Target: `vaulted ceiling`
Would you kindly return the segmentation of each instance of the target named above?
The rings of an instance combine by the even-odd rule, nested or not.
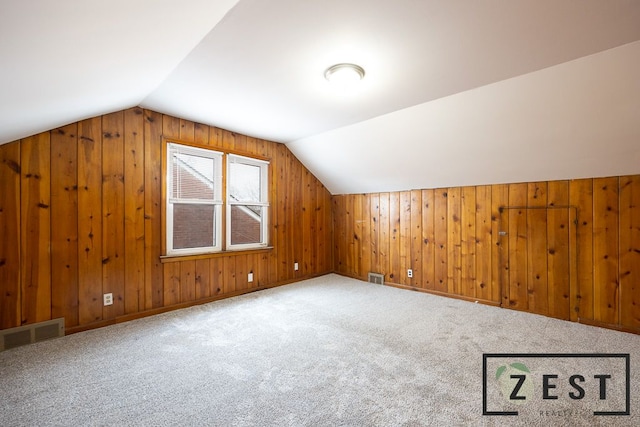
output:
[[[0,144],[89,117],[138,105],[171,115],[286,144],[334,194],[615,175],[640,173],[640,20],[640,2],[633,0],[422,0],[267,0],[56,0],[3,0],[0,6]],[[323,78],[324,69],[338,62],[355,62],[367,71],[358,89],[347,94],[333,90]]]

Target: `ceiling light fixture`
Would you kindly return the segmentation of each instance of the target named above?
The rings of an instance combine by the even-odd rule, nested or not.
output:
[[[364,78],[365,72],[363,68],[355,64],[347,63],[340,63],[330,67],[325,71],[324,76],[330,83],[342,86],[347,86],[358,82]]]

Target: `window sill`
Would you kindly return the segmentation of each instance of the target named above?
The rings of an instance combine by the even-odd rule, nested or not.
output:
[[[216,252],[187,255],[163,255],[159,257],[162,264],[166,263],[186,261],[191,260],[208,259],[229,256],[246,255],[269,252],[274,248],[269,246],[261,248],[238,250],[228,250]]]

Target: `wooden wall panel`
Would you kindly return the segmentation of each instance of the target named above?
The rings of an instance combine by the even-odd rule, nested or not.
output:
[[[190,302],[196,300],[196,285],[195,278],[196,274],[195,269],[196,267],[195,260],[188,260],[177,263],[180,267],[180,295],[179,302]]]
[[[536,182],[528,185],[526,218],[527,224],[527,290],[528,294],[527,305],[528,310],[537,314],[548,315],[549,298],[548,293],[548,283],[547,246],[548,242],[547,205],[547,195],[548,187],[546,182]]]
[[[100,117],[79,122],[78,127],[78,284],[79,324],[83,325],[102,320],[103,316],[102,309],[103,305],[102,294],[102,189],[102,121]]]
[[[224,274],[223,293],[232,293],[236,291],[236,257],[231,255],[223,257],[223,268]]]
[[[51,133],[51,174],[56,177],[51,183],[51,213],[52,219],[65,219],[55,222],[51,229],[51,292],[52,296],[51,307],[51,314],[52,318],[64,317],[66,327],[79,325],[78,296],[79,292],[78,283],[78,183],[77,179],[78,167],[77,163],[78,145],[77,136],[78,127],[77,123],[56,130]]]
[[[269,186],[270,190],[269,195],[270,204],[269,229],[273,231],[269,235],[270,242],[269,243],[273,248],[269,254],[269,270],[268,283],[276,283],[279,270],[279,265],[278,252],[280,247],[278,238],[281,232],[279,224],[279,219],[278,188],[274,183],[278,182],[279,173],[279,169],[277,151],[274,144],[269,144],[265,141],[261,140],[261,146],[265,146],[260,151],[261,155],[265,155],[270,158],[269,174]],[[334,241],[328,241],[325,245],[331,246]]]
[[[291,184],[287,179],[291,170],[290,154],[285,146],[279,146],[277,154],[279,173],[277,182],[281,182],[284,184],[275,186],[278,190],[277,199],[285,202],[278,205],[278,256],[279,272],[278,277],[285,278],[284,280],[290,280],[293,273],[293,264],[295,256],[293,252],[293,242],[286,238],[288,235],[296,232],[293,226],[294,208],[290,203],[291,197],[291,193],[289,188]]]
[[[583,319],[594,319],[593,310],[594,287],[593,276],[594,267],[593,250],[593,179],[582,179],[570,181],[570,205],[577,208],[577,231],[576,259],[577,269],[577,286],[572,295],[572,304],[571,302],[573,320]]]
[[[144,130],[144,123],[143,110],[139,108],[134,108],[124,111],[124,192],[125,196],[124,213],[124,223],[125,289],[125,313],[134,313],[144,310],[146,305],[145,289],[145,219],[144,144],[143,136]]]
[[[353,219],[354,253],[353,274],[359,277],[362,277],[361,271],[363,271],[362,265],[363,235],[363,227],[362,225],[365,220],[363,217],[362,202],[363,197],[361,194],[353,195],[353,207],[352,205]]]
[[[408,274],[407,270],[411,267],[411,250],[412,246],[411,239],[411,195],[409,191],[400,192],[398,219],[399,264],[398,273],[400,275],[399,280],[401,284],[407,285],[411,285],[412,279],[408,278]]]
[[[288,205],[288,187],[287,183],[288,161],[285,146],[280,145],[275,148],[274,152],[276,160],[277,172],[275,182],[282,182],[286,184],[275,186],[276,196],[275,209],[277,212],[277,220],[276,227],[278,244],[275,251],[277,255],[277,259],[278,277],[288,279],[292,267],[287,261],[291,258],[289,246],[286,236],[291,232],[288,211],[293,208]],[[339,240],[345,242],[345,239]]]
[[[21,270],[21,324],[51,320],[51,262],[50,255],[51,233],[50,190],[51,186],[50,163],[50,133],[43,133],[22,140],[20,152],[21,156],[21,254],[20,258]]]
[[[209,260],[210,269],[209,274],[210,283],[209,284],[211,297],[212,296],[223,294],[225,273],[224,268],[224,262],[223,258],[213,258]]]
[[[434,236],[436,253],[435,258],[435,290],[441,292],[449,292],[448,287],[448,231],[447,227],[448,223],[448,195],[447,190],[435,190],[434,217]]]
[[[401,272],[400,251],[400,237],[401,233],[400,226],[400,201],[402,193],[394,192],[389,194],[389,251],[388,274],[389,280],[395,283],[402,283],[406,272]]]
[[[144,232],[145,236],[144,245],[144,280],[145,310],[164,306],[163,268],[160,262],[162,244],[161,239],[162,232],[161,225],[162,208],[161,204],[162,196],[162,187],[161,168],[163,115],[150,111],[144,111],[144,213]]]
[[[311,268],[311,237],[312,233],[311,226],[311,210],[307,210],[306,206],[309,206],[311,198],[311,189],[310,191],[311,183],[310,174],[307,170],[302,175],[302,195],[301,193],[302,200],[301,215],[303,224],[309,224],[308,228],[303,227],[301,231],[302,249],[302,255],[300,267],[303,275],[307,275]]]
[[[506,184],[332,197],[285,146],[137,108],[79,122],[63,129],[64,135],[53,130],[0,147],[0,229],[4,237],[0,247],[1,328],[48,319],[61,313],[70,325],[89,327],[167,308],[231,295],[333,271],[365,279],[368,271],[382,272],[389,283],[510,306],[535,311],[544,298],[545,280],[531,284],[543,262],[536,257],[543,240],[538,234],[531,236],[531,224],[546,224],[547,232],[554,230],[556,254],[546,253],[546,286],[550,315],[640,330],[637,294],[638,260],[640,179],[636,176],[539,183]],[[271,160],[270,240],[273,250],[255,253],[226,254],[222,257],[162,260],[161,150],[163,137],[266,156]],[[575,208],[542,216],[528,208],[564,204]],[[102,308],[102,292],[114,292],[115,307]],[[525,262],[509,265],[509,254],[526,252]],[[518,205],[527,208],[522,217],[505,208]],[[569,260],[557,256],[559,248],[569,247]],[[512,283],[522,275],[527,285],[523,290]],[[56,229],[62,215],[72,221]],[[414,269],[414,279],[406,278],[406,268]],[[298,273],[293,271],[293,262],[301,264]],[[249,283],[247,273],[252,272],[255,280]],[[66,269],[70,280],[62,279]],[[564,280],[568,270],[571,282]]]
[[[619,234],[618,227],[618,178],[599,178],[594,180],[594,284],[595,288],[594,297],[594,320],[610,324],[618,324],[619,316],[618,259]]]
[[[640,175],[621,177],[492,185],[357,195],[333,196],[335,234],[333,238],[337,273],[365,279],[368,271],[384,272],[389,284],[494,304],[569,320],[617,326],[640,332],[640,300],[637,279],[640,274]],[[406,279],[404,269],[411,267],[417,275],[413,280]]]
[[[287,240],[292,243],[293,251],[293,261],[299,263],[299,270],[297,271],[290,269],[292,272],[291,279],[298,279],[304,276],[302,267],[303,259],[303,243],[302,238],[304,226],[302,218],[303,206],[304,202],[302,198],[302,179],[303,169],[302,165],[291,152],[287,150],[290,160],[290,173],[292,173],[292,178],[289,182],[293,183],[293,187],[289,200],[296,201],[293,205],[293,209],[290,211],[293,215],[291,219],[293,226],[293,233],[297,238]],[[246,146],[246,138],[238,140],[241,147]]]
[[[460,261],[461,271],[460,294],[472,298],[476,298],[477,294],[476,283],[476,187],[463,187],[461,193],[461,217],[460,221],[461,229],[460,241],[461,247],[461,256]]]
[[[194,126],[194,139],[193,137],[194,142],[199,144],[206,145],[210,145],[210,127],[206,125],[198,123],[195,123]]]
[[[332,205],[332,210],[334,218],[336,218],[334,225],[334,230],[335,236],[333,253],[335,258],[334,261],[336,271],[347,275],[347,270],[343,267],[347,265],[341,261],[343,254],[346,255],[346,250],[347,238],[345,232],[345,222],[346,217],[345,210],[345,204],[346,198],[342,197],[334,198]]]
[[[182,140],[191,141],[195,141],[195,126],[194,122],[182,119],[180,119],[179,122],[180,129],[179,132],[179,138]]]
[[[549,183],[548,190],[548,204],[555,208],[547,210],[547,232],[548,240],[547,261],[548,299],[549,315],[558,318],[568,320],[570,316],[570,280],[571,276],[570,261],[571,250],[570,243],[570,209],[563,207],[568,206],[569,198],[569,189],[567,181],[554,181]]]
[[[371,271],[375,273],[382,273],[380,258],[380,250],[379,246],[380,236],[380,229],[379,225],[380,219],[379,215],[380,201],[380,194],[371,194],[368,198],[370,201],[369,205],[370,209],[369,213],[370,221],[371,261]],[[337,219],[334,215],[334,224]]]
[[[527,197],[527,184],[511,184],[509,187],[509,206],[514,207],[506,211],[509,223],[508,235],[509,247],[508,255],[509,263],[508,268],[509,278],[504,290],[506,295],[508,295],[508,307],[521,310],[526,310],[528,302],[527,275],[527,260],[526,256],[528,243],[527,222],[527,211],[526,207]]]
[[[356,252],[355,244],[357,240],[354,234],[354,216],[353,212],[354,204],[354,195],[348,195],[345,199],[344,220],[343,225],[344,223],[345,246],[341,252],[346,256],[345,271],[348,274],[353,275],[353,273],[357,268],[358,255]]]
[[[244,290],[248,289],[247,270],[248,272],[247,263],[247,255],[239,255],[232,258],[235,266],[236,290]]]
[[[509,215],[503,208],[509,205],[509,186],[505,184],[492,185],[491,217],[492,223],[492,301],[496,301],[503,305],[507,306],[509,297],[505,289],[508,285],[509,281],[509,263],[508,259],[509,249],[509,238],[508,234],[509,226]]]
[[[436,290],[436,285],[435,269],[436,255],[435,228],[434,216],[435,208],[435,194],[434,190],[422,190],[421,195],[421,201],[422,241],[421,259],[422,265],[422,287],[429,290]]]
[[[486,185],[476,187],[476,206],[475,213],[476,217],[475,221],[476,227],[475,241],[476,245],[476,270],[475,274],[476,290],[476,298],[484,300],[493,300],[492,287],[492,234],[491,203],[492,197],[491,186]]]
[[[309,180],[306,191],[307,196],[304,203],[307,214],[306,222],[303,222],[303,230],[306,230],[309,234],[309,240],[303,245],[308,263],[308,267],[306,271],[306,275],[310,275],[318,269],[317,265],[319,257],[316,256],[318,248],[320,233],[318,229],[318,219],[317,221],[318,203],[317,193],[318,185],[318,180],[308,171],[304,172],[309,176]],[[308,223],[308,227],[304,225]]]
[[[379,220],[378,224],[379,230],[379,242],[378,246],[379,260],[379,272],[385,275],[385,280],[389,281],[393,281],[393,278],[389,276],[392,274],[390,263],[391,233],[390,222],[390,202],[389,193],[379,193]]]
[[[372,246],[371,214],[371,198],[364,195],[360,195],[362,217],[361,221],[362,245],[361,251],[362,255],[362,263],[360,272],[362,279],[367,279],[368,272],[374,271],[372,264],[372,257],[374,252]]]
[[[181,279],[180,263],[165,263],[163,266],[163,281],[164,285],[163,294],[163,300],[166,306],[178,304],[181,300],[180,278]]]
[[[212,285],[211,282],[212,281],[211,274],[211,267],[210,265],[211,259],[199,259],[195,261],[195,287],[196,285],[195,296],[196,300],[206,298],[211,296]]]
[[[411,286],[424,287],[424,283],[422,277],[422,272],[423,268],[422,263],[422,250],[423,246],[422,227],[422,190],[413,190],[411,193],[411,200],[409,208],[411,219],[411,227],[410,231],[411,245],[411,257],[409,265],[413,270],[413,279],[411,279],[409,283]]]
[[[333,268],[333,221],[331,196],[324,186],[300,163],[284,145],[249,137],[139,108],[133,108],[69,125],[0,147],[0,230],[3,234],[0,250],[1,329],[62,316],[71,330],[79,330],[137,317],[163,310],[277,285],[330,272]],[[254,253],[240,252],[220,255],[162,259],[162,138],[201,144],[269,158],[271,163],[269,232],[272,248]],[[103,293],[113,292],[114,304],[103,308]],[[363,207],[364,196],[359,196],[359,213]],[[361,234],[366,228],[359,223],[355,225]],[[294,262],[298,262],[301,268],[295,273]],[[248,272],[253,273],[253,282],[248,281]],[[361,244],[357,257],[363,257]]]
[[[108,320],[124,314],[125,280],[125,258],[124,247],[125,239],[124,228],[125,202],[124,172],[124,115],[122,111],[103,116],[102,123],[102,159],[103,163],[102,202],[103,221],[102,219],[103,239],[102,261],[103,265],[103,293],[113,293],[113,305],[103,307],[103,317]]]
[[[456,187],[447,189],[447,251],[448,255],[447,262],[447,292],[456,295],[461,295],[461,269],[462,271],[461,255],[461,188]]]
[[[20,142],[0,145],[0,234],[2,238],[0,245],[0,329],[20,326],[21,322],[20,291],[20,247],[21,243],[20,234],[20,186],[21,182],[20,151]]]
[[[640,329],[640,176],[626,176],[620,178],[620,284],[621,318],[620,322],[622,326]]]

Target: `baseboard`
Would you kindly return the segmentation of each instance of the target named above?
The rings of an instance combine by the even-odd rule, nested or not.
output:
[[[270,285],[247,289],[240,290],[229,293],[203,298],[198,300],[175,304],[168,306],[160,307],[134,313],[117,316],[113,319],[108,319],[77,326],[66,328],[66,334],[68,335],[94,329],[147,317],[172,311],[191,307],[255,292],[286,285],[332,273],[330,272],[325,272],[317,274],[278,282]]]
[[[393,283],[389,282],[385,282],[385,285],[393,287],[402,289],[409,290],[431,294],[444,297],[462,300],[470,302],[493,306],[500,307],[500,303],[494,301],[481,299],[465,296],[453,294],[412,286]]]
[[[586,325],[599,327],[607,329],[615,330],[621,332],[629,333],[637,335],[640,335],[640,329],[631,328],[619,325],[602,322],[591,319],[578,318],[578,323],[584,324]]]
[[[488,300],[480,299],[438,291],[407,285],[399,284],[391,282],[385,282],[384,285],[401,289],[409,290],[431,294],[444,297],[457,299],[487,305],[499,307],[501,306],[499,302]],[[343,272],[336,272],[334,273],[342,276],[364,281],[366,281],[367,277],[360,277],[356,275]]]

